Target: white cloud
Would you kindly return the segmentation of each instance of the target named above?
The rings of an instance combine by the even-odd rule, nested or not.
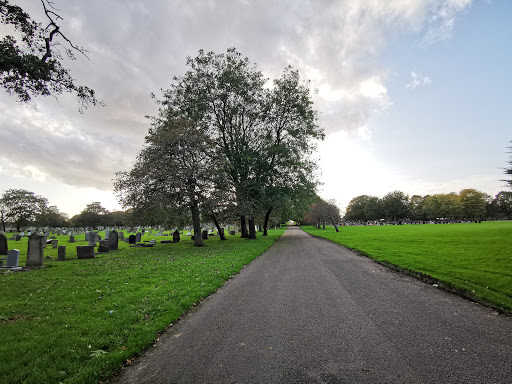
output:
[[[405,88],[415,89],[419,86],[424,86],[428,85],[433,81],[427,76],[419,75],[414,72],[410,72],[411,79],[410,82],[405,85]]]

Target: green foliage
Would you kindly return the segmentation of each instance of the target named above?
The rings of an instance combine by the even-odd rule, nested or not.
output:
[[[110,213],[106,208],[102,207],[100,202],[92,202],[94,203],[87,204],[84,210],[79,214],[72,217],[71,221],[75,227],[93,227],[104,226],[109,225],[110,219]]]
[[[31,224],[35,224],[38,217],[48,209],[47,205],[48,201],[44,198],[26,190],[20,189],[9,189],[4,192],[1,199],[2,211],[2,219],[11,223],[15,226],[18,232],[23,227]]]
[[[83,111],[89,104],[96,105],[104,105],[96,99],[94,90],[84,86],[75,85],[74,80],[67,69],[62,66],[62,57],[58,49],[63,46],[57,39],[63,40],[69,47],[64,50],[69,59],[74,59],[74,52],[79,52],[85,56],[86,52],[83,48],[75,46],[63,33],[57,23],[61,17],[57,14],[52,2],[48,0],[41,0],[47,19],[47,26],[35,22],[30,17],[20,6],[10,4],[8,0],[0,0],[0,24],[13,26],[21,36],[21,41],[17,41],[13,36],[7,35],[0,42],[0,84],[8,93],[17,97],[20,102],[28,102],[35,96],[56,96],[68,91],[75,94],[80,104],[79,110]]]
[[[366,226],[343,227],[338,234],[331,228],[324,231],[311,227],[304,228],[307,232],[319,237],[323,237],[369,256],[376,260],[392,264],[405,269],[425,274],[441,281],[450,286],[462,291],[475,298],[490,303],[494,306],[512,313],[512,222],[485,222],[478,223],[434,225]]]
[[[22,383],[97,383],[108,379],[128,360],[139,354],[153,343],[160,333],[196,303],[213,293],[244,266],[266,250],[284,230],[270,231],[270,235],[251,242],[228,235],[229,241],[220,241],[217,237],[209,238],[203,248],[190,247],[193,241],[186,239],[177,244],[159,244],[152,248],[129,248],[128,244],[120,243],[120,249],[89,260],[76,260],[76,245],[87,245],[82,235],[75,244],[67,244],[68,236],[58,236],[59,245],[67,245],[67,261],[57,262],[57,249],[45,248],[45,256],[51,256],[55,260],[45,260],[46,268],[28,272],[4,273],[0,275],[0,289],[2,296],[0,303],[0,383]],[[18,242],[9,241],[9,247],[22,250],[21,264],[25,263],[27,237]],[[141,240],[161,240],[170,238],[145,235]]]

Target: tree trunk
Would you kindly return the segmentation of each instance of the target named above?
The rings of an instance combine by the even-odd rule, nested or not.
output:
[[[246,224],[246,220],[245,216],[241,216],[241,238],[247,238],[248,236]]]
[[[272,209],[272,207],[270,207],[266,213],[265,216],[264,227],[264,231],[263,236],[267,236],[268,223],[269,219]]]
[[[257,239],[256,234],[255,219],[253,218],[249,218],[248,222],[249,226],[249,230],[248,239]]]
[[[332,219],[334,218],[330,218],[333,225],[337,233],[338,231],[339,233],[339,230],[335,223],[336,222]]]
[[[323,220],[322,223],[322,229],[325,230],[325,220]]]
[[[220,224],[219,224],[213,211],[211,211],[212,216],[220,238],[220,240],[226,240],[224,233],[224,229],[220,227]]]
[[[199,247],[200,247],[204,246],[201,228],[200,220],[200,216],[199,209],[197,203],[192,203],[190,206],[192,217],[194,232],[194,246]]]

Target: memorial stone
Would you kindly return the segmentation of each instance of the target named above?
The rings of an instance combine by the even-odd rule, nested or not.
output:
[[[108,240],[100,240],[99,243],[98,252],[103,253],[111,251],[108,245]]]
[[[63,261],[65,260],[66,252],[66,246],[58,246],[58,259],[59,261]]]
[[[175,232],[174,230],[173,237],[173,243],[179,243],[180,239],[180,234],[178,230],[176,230]]]
[[[108,242],[108,246],[110,250],[117,250],[118,248],[118,232],[114,230],[109,233]]]
[[[135,244],[136,242],[136,236],[134,235],[130,235],[128,240],[129,244]]]
[[[136,242],[141,242],[141,238],[142,236],[141,232],[137,232],[136,235]]]
[[[57,249],[58,247],[58,240],[54,239],[52,242],[52,247],[53,249]]]
[[[89,245],[87,246],[78,246],[76,247],[77,253],[77,258],[80,259],[88,259],[93,258],[95,257],[94,250],[94,246]]]
[[[20,251],[16,249],[13,249],[8,251],[6,261],[6,266],[2,266],[1,268],[3,269],[18,270],[22,268],[19,265],[19,257]]]
[[[208,232],[209,231],[206,230],[202,231],[202,234],[203,240],[207,240],[208,238]]]
[[[109,236],[109,231],[107,228],[105,231],[105,238],[103,239],[108,240]]]
[[[88,241],[89,241],[88,245],[93,247],[96,246],[97,239],[98,237],[97,232],[92,231],[90,232],[89,233],[89,237]]]
[[[0,234],[0,255],[7,255],[8,253],[8,245],[7,238],[4,234]]]
[[[69,239],[69,243],[74,243],[75,241],[75,240],[73,235],[70,235]]]
[[[29,237],[28,242],[27,257],[26,266],[43,266],[44,260],[44,256],[43,245],[45,245],[45,238],[35,233]]]

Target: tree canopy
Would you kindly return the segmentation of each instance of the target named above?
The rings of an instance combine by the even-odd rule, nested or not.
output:
[[[35,96],[56,96],[66,92],[74,94],[80,104],[79,111],[82,112],[89,105],[104,105],[101,101],[96,100],[95,91],[89,87],[76,84],[69,71],[62,65],[63,55],[61,50],[63,50],[67,58],[75,60],[75,52],[87,57],[87,50],[74,44],[70,40],[62,31],[59,25],[62,17],[58,14],[59,10],[54,7],[54,3],[48,0],[40,0],[47,19],[45,25],[34,21],[21,7],[12,4],[7,0],[0,0],[0,23],[13,26],[17,34],[21,36],[20,42],[12,35],[5,36],[0,42],[0,84],[9,94],[14,96],[21,102],[28,102]]]

